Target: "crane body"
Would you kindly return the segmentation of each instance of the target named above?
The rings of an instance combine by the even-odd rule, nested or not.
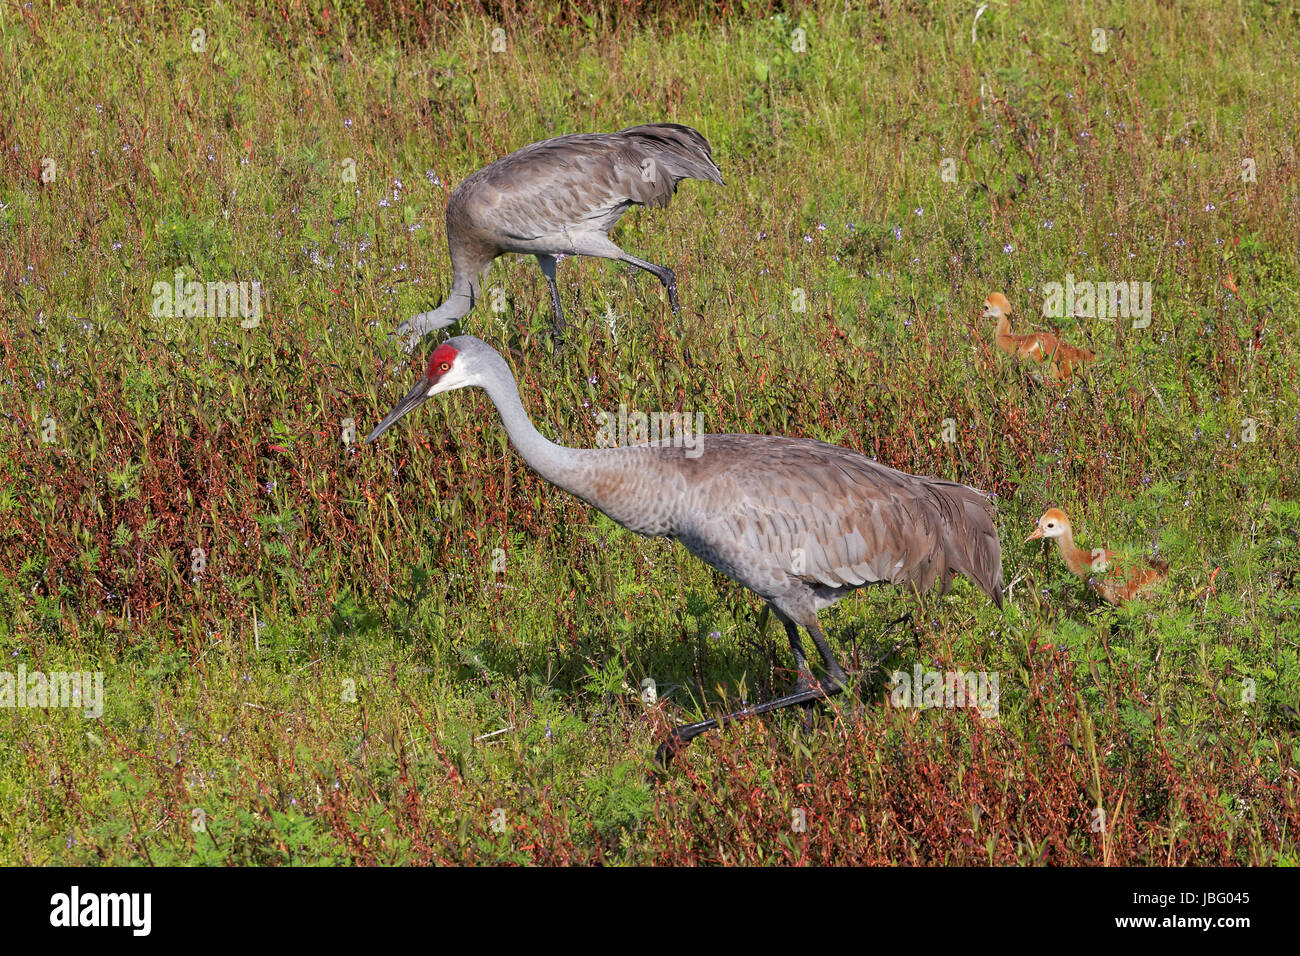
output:
[[[471,174],[452,193],[446,209],[446,230],[453,272],[452,290],[441,306],[408,319],[398,329],[409,351],[429,332],[451,324],[470,312],[480,296],[487,273],[496,257],[509,253],[534,255],[547,282],[556,337],[562,335],[565,321],[557,283],[557,257],[586,255],[621,261],[653,274],[664,284],[674,313],[680,312],[673,270],[625,253],[607,235],[632,205],[667,206],[682,178],[724,183],[707,140],[695,129],[677,124],[659,123],[633,127],[617,132],[567,135],[528,145]]]
[[[459,335],[437,346],[418,382],[369,435],[368,444],[426,399],[445,391],[472,386],[482,387],[496,406],[512,443],[532,469],[551,484],[570,492],[633,532],[676,539],[695,556],[762,597],[785,627],[796,663],[797,679],[790,695],[718,718],[678,728],[660,756],[668,756],[699,733],[736,718],[827,697],[842,690],[848,682],[818,623],[818,612],[859,587],[881,583],[945,592],[958,572],[972,579],[999,607],[1002,603],[1001,550],[986,494],[963,484],[898,472],[849,449],[808,439],[742,434],[704,435],[696,458],[669,440],[621,448],[573,449],[550,442],[535,429],[521,403],[514,378],[501,355],[476,337]],[[806,629],[821,656],[829,679],[818,682],[811,676],[797,628]]]

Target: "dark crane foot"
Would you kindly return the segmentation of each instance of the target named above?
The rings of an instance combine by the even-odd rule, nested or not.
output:
[[[804,675],[801,675],[793,693],[721,716],[675,728],[670,734],[668,739],[657,748],[655,762],[659,768],[666,769],[674,757],[696,737],[705,732],[744,718],[757,716],[784,708],[806,704],[826,699],[839,693],[845,688],[842,676],[829,678],[819,684],[808,675],[808,685],[800,691]]]
[[[680,306],[677,293],[677,289],[675,279],[666,286],[668,294],[670,305],[674,315],[680,315]],[[671,270],[668,276],[672,276]]]
[[[659,266],[652,270],[660,280],[667,292],[671,309],[676,316],[680,317],[680,308],[677,291],[677,284],[673,270],[665,266]]]
[[[893,630],[897,626],[906,624],[910,625],[913,619],[913,612],[909,611],[888,623],[881,634],[886,634]]]

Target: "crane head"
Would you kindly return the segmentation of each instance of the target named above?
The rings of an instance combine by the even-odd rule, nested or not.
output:
[[[1028,541],[1044,537],[1061,537],[1070,527],[1070,522],[1065,513],[1059,509],[1053,508],[1045,512],[1038,520],[1036,529],[1024,540]]]
[[[366,439],[366,444],[371,443],[401,418],[430,398],[440,393],[474,384],[478,381],[470,374],[460,351],[451,340],[440,344],[430,355],[424,371],[413,387],[392,409]]]
[[[983,304],[983,310],[982,317],[998,319],[1005,317],[1009,317],[1012,310],[1009,301],[1001,292],[993,292],[988,295]]]

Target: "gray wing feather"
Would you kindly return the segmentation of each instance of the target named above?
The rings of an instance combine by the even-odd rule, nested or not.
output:
[[[959,483],[905,474],[878,464],[851,450],[808,440],[753,436],[705,436],[703,459],[713,459],[711,473],[702,484],[694,513],[704,534],[719,534],[773,560],[794,577],[835,588],[885,581],[913,585],[924,592],[936,584],[946,590],[952,573],[965,573],[999,605],[1002,597],[1001,551],[984,494]]]
[[[649,124],[610,134],[581,134],[559,137],[526,146],[468,176],[454,192],[448,204],[448,224],[470,230],[476,222],[508,225],[511,238],[525,241],[558,234],[586,222],[607,230],[631,204],[666,206],[681,178],[695,178],[722,184],[722,178],[705,138],[693,129],[675,124]]]

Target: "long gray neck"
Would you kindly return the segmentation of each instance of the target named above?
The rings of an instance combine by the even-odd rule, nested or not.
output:
[[[457,269],[454,275],[452,288],[445,301],[435,309],[413,316],[398,328],[397,334],[407,336],[406,351],[413,351],[423,337],[430,332],[450,325],[462,318],[472,309],[479,295],[482,276],[491,263],[491,259],[475,272],[465,269]]]
[[[456,283],[445,301],[435,309],[411,317],[407,324],[420,335],[450,325],[466,315],[473,307],[475,297],[468,283]]]
[[[586,469],[578,467],[580,458],[587,456],[584,450],[568,448],[549,441],[534,426],[522,404],[515,380],[504,360],[493,354],[489,359],[488,370],[482,375],[482,386],[495,405],[511,442],[532,469],[549,482],[588,501]]]

